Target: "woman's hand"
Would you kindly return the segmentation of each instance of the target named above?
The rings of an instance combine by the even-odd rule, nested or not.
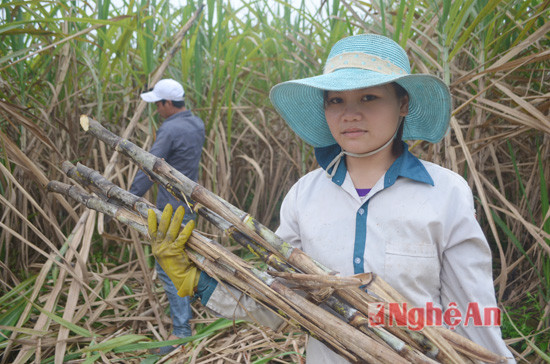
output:
[[[163,212],[158,227],[156,215],[152,209],[148,209],[148,230],[152,245],[152,252],[158,262],[170,278],[178,290],[178,295],[182,297],[193,295],[200,276],[200,272],[193,262],[189,258],[184,249],[187,242],[194,228],[195,224],[194,220],[189,221],[181,231],[180,230],[185,213],[185,209],[180,205],[172,218],[173,207],[168,203]]]

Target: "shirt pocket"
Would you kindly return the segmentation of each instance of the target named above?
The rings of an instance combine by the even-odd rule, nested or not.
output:
[[[437,257],[437,250],[435,245],[426,243],[404,243],[394,242],[388,241],[390,242],[386,242],[386,255],[394,255],[408,257],[419,257],[432,258]]]
[[[438,294],[440,287],[440,263],[435,244],[417,243],[386,242],[385,257],[385,272],[386,280],[403,295],[414,301],[421,297],[433,297]]]

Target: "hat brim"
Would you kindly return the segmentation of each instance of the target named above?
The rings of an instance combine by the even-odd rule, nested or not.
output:
[[[143,93],[140,95],[143,100],[147,102],[156,102],[161,100],[163,99],[159,97],[153,92],[155,91],[151,91]]]
[[[325,147],[336,143],[329,129],[325,116],[323,95],[323,91],[347,91],[382,85],[395,81],[409,92],[409,112],[405,119],[403,134],[403,140],[415,140],[420,139],[435,143],[442,139],[448,128],[451,109],[451,97],[447,86],[438,77],[422,74],[409,75],[383,74],[372,71],[353,68],[348,68],[318,76],[284,82],[273,87],[270,93],[271,101],[277,111],[300,138],[314,147]]]

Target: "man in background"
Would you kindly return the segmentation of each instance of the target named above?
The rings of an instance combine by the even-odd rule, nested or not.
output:
[[[158,82],[151,91],[140,94],[145,102],[155,103],[159,114],[164,121],[158,129],[156,139],[149,153],[163,159],[173,167],[193,181],[197,181],[202,148],[205,138],[205,128],[202,120],[185,107],[185,94],[182,85],[173,79],[163,79]],[[173,330],[168,340],[176,339],[191,336],[191,328],[189,322],[192,314],[189,297],[179,297],[175,286],[157,262],[156,269],[160,278],[163,282],[170,306],[170,313],[173,325]],[[156,202],[157,208],[162,211],[169,202],[175,209],[182,204],[186,210],[184,224],[195,216],[185,203],[177,199],[162,186],[158,186],[158,190]],[[141,169],[136,175],[130,189],[131,193],[140,196],[144,195],[153,183]],[[177,346],[166,346],[160,348],[157,353],[163,355],[173,351]]]

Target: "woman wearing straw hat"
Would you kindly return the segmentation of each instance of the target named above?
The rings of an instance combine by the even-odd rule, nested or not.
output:
[[[407,53],[394,41],[380,35],[364,34],[342,39],[334,45],[328,57],[323,75],[285,82],[274,86],[269,96],[275,108],[297,135],[315,148],[315,156],[321,168],[307,174],[292,187],[283,202],[277,235],[323,264],[345,276],[366,272],[377,273],[416,307],[425,307],[428,303],[443,310],[452,306],[465,315],[471,302],[481,309],[497,307],[493,286],[490,249],[475,216],[472,192],[463,178],[451,171],[429,162],[421,161],[410,153],[402,139],[422,140],[438,143],[448,130],[451,106],[451,98],[447,87],[439,78],[429,75],[411,74]],[[191,280],[204,304],[220,314],[235,318],[235,302],[212,280],[204,274]],[[469,326],[457,325],[457,332],[503,356],[512,357],[501,337],[499,326],[476,327],[470,322]],[[311,337],[307,349],[307,363],[346,363],[344,359]]]

